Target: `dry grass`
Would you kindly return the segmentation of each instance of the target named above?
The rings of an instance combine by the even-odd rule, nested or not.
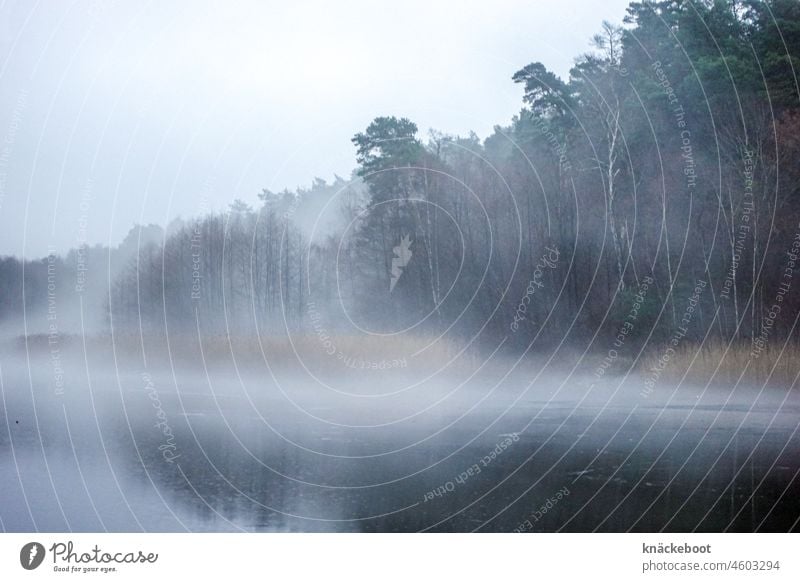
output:
[[[370,370],[414,368],[436,368],[457,357],[460,347],[452,341],[439,341],[434,343],[428,338],[413,336],[374,337],[360,336],[335,336],[324,342],[314,335],[301,335],[290,337],[264,337],[260,338],[215,336],[203,338],[202,347],[205,358],[212,361],[228,358],[232,353],[238,362],[262,362],[266,359],[270,366],[288,367],[300,366],[300,361],[309,368],[329,370]]]
[[[109,336],[80,336],[61,334],[56,345],[59,350],[82,350],[85,343],[88,355],[104,359],[115,357],[119,363],[142,360],[143,350],[149,364],[168,364],[201,366],[203,361],[208,365],[233,364],[244,366],[264,365],[265,358],[271,368],[301,368],[301,362],[309,369],[323,371],[410,369],[415,371],[436,370],[455,358],[459,369],[474,368],[476,359],[472,352],[457,355],[463,347],[451,340],[437,340],[421,336],[335,336],[324,340],[313,334],[287,336],[268,336],[264,337],[216,335],[199,338],[188,334],[146,335],[143,342],[139,334],[115,334],[113,339]],[[48,342],[48,335],[41,334],[27,336],[27,346],[32,355],[48,355],[54,346]],[[25,349],[25,337],[18,337],[14,345],[19,352]]]
[[[752,344],[748,341],[742,341],[728,346],[721,343],[707,344],[701,347],[697,344],[686,343],[678,347],[671,355],[659,377],[678,382],[686,372],[686,381],[695,383],[733,386],[739,381],[744,384],[759,386],[766,382],[769,387],[790,388],[800,368],[800,346],[792,343],[788,344],[781,355],[782,341],[768,346],[760,353],[754,352]],[[653,351],[640,361],[639,370],[646,375],[657,365],[666,349],[662,349]]]

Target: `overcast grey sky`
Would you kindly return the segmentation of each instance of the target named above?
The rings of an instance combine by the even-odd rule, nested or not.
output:
[[[425,134],[430,127],[447,133],[488,135],[494,125],[507,123],[521,107],[521,88],[510,81],[511,74],[526,64],[538,60],[565,77],[576,55],[587,50],[603,19],[620,22],[627,0],[518,0],[443,2],[428,0],[341,2],[318,0],[245,2],[41,1],[25,0],[0,5],[0,253],[40,257],[52,247],[61,252],[82,242],[117,244],[135,222],[165,224],[177,216],[186,217],[221,208],[237,197],[254,204],[262,187],[277,190],[309,184],[314,177],[348,176],[356,163],[350,138],[378,115],[408,116]]]

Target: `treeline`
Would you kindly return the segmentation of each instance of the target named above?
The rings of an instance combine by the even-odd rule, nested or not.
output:
[[[173,231],[164,241],[145,244],[105,288],[105,319],[124,329],[133,328],[278,333],[285,329],[347,333],[412,331],[429,335],[452,334],[489,344],[548,345],[563,340],[581,345],[618,334],[621,325],[637,314],[625,337],[667,341],[683,328],[680,337],[752,340],[788,335],[800,306],[794,272],[800,233],[800,92],[795,72],[800,71],[800,4],[794,0],[632,2],[621,26],[606,23],[565,81],[537,62],[524,66],[511,77],[523,89],[523,107],[516,117],[485,140],[432,133],[423,140],[412,120],[381,116],[353,138],[359,166],[352,181],[316,182],[308,191],[263,194],[257,210],[237,202],[225,213],[204,216]],[[19,269],[4,259],[2,318],[15,311]]]

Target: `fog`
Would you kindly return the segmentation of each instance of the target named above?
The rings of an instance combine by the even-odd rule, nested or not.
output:
[[[209,362],[200,371],[180,364],[143,368],[114,350],[95,357],[78,347],[60,352],[65,383],[55,385],[51,357],[46,351],[3,353],[2,379],[3,415],[0,488],[3,492],[3,525],[7,530],[88,531],[418,531],[510,531],[515,529],[581,531],[718,531],[786,531],[797,514],[797,484],[791,478],[800,467],[797,451],[798,398],[744,387],[734,394],[684,384],[642,400],[642,378],[634,375],[598,381],[584,369],[566,370],[543,361],[518,363],[504,356],[432,370],[331,370],[317,378],[276,366],[234,365],[234,359]],[[534,521],[529,513],[565,487],[568,492],[561,504]]]
[[[263,187],[276,191],[310,185],[314,177],[349,176],[354,166],[353,152],[342,145],[374,117],[389,111],[416,118],[422,128],[465,134],[472,130],[488,136],[497,122],[517,112],[520,92],[507,85],[508,71],[538,52],[565,74],[609,10],[620,14],[626,2],[616,0],[601,7],[590,1],[574,0],[567,11],[561,5],[513,0],[500,3],[464,2],[456,9],[447,2],[407,2],[400,6],[362,2],[331,3],[315,0],[285,3],[248,1],[237,6],[215,1],[132,4],[83,0],[69,4],[51,0],[35,3],[6,1],[0,9],[0,133],[10,137],[8,161],[0,166],[0,247],[3,253],[39,259],[53,249],[60,254],[81,243],[116,246],[135,222],[165,226],[176,217],[195,217],[205,212],[197,196],[208,183],[207,210],[222,210],[236,197],[253,204]],[[560,30],[547,23],[570,21]],[[80,234],[82,220],[89,226]]]
[[[0,529],[7,531],[642,531],[796,531],[800,523],[797,266],[800,259],[800,87],[795,74],[800,18],[796,1],[619,3],[523,2],[379,6],[374,3],[259,5],[4,4],[0,9],[0,140]]]

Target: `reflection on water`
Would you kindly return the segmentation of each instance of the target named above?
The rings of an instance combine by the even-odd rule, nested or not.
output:
[[[796,403],[781,404],[781,398],[756,402],[673,404],[617,399],[583,403],[523,392],[526,386],[477,389],[466,387],[423,414],[415,414],[448,393],[452,386],[383,399],[356,398],[283,381],[280,388],[260,378],[244,378],[234,387],[209,389],[207,379],[187,374],[110,374],[65,387],[65,396],[54,395],[48,381],[4,368],[0,442],[0,518],[6,531],[239,531],[510,531],[521,528],[530,531],[600,531],[774,530],[797,528],[800,494]],[[570,493],[547,506],[547,501],[565,487]]]

